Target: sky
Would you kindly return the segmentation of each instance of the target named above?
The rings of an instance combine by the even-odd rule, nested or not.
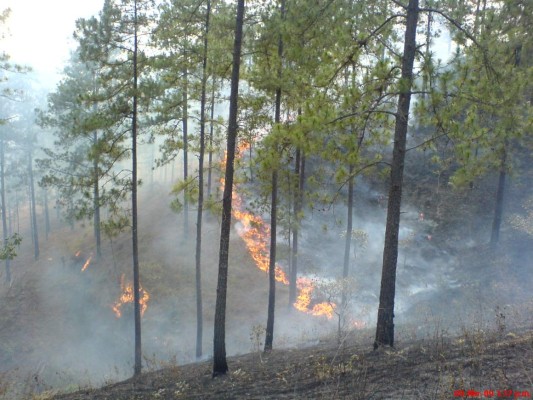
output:
[[[98,14],[102,7],[104,0],[0,0],[0,10],[11,8],[11,15],[8,21],[9,37],[0,40],[0,51],[4,51],[11,56],[11,60],[20,64],[31,66],[42,80],[41,85],[50,89],[54,88],[60,77],[61,70],[69,58],[70,51],[74,49],[75,45],[72,35],[75,28],[75,21],[79,18],[85,18]],[[439,58],[447,58],[448,48],[442,38],[437,40],[434,47]]]
[[[54,86],[65,63],[69,57],[69,53],[75,46],[72,34],[75,28],[75,21],[79,18],[86,18],[97,14],[102,7],[104,0],[0,0],[0,10],[11,8],[11,14],[7,24],[10,36],[0,41],[0,50],[4,51],[11,56],[11,61],[30,66],[44,79],[43,86]]]

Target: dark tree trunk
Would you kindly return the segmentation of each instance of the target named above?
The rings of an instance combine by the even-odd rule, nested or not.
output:
[[[94,232],[96,247],[96,253],[98,258],[101,257],[101,240],[100,217],[100,207],[99,184],[99,177],[98,158],[99,157],[95,156],[93,162],[93,196],[94,218],[93,225],[94,223]],[[98,134],[95,130],[93,133],[93,143],[96,147],[98,143]]]
[[[303,189],[305,177],[304,169],[305,165],[305,156],[299,148],[297,147],[295,157],[295,174],[298,181],[297,188],[295,192],[294,207],[295,226],[293,228],[293,240],[291,252],[291,265],[289,281],[289,309],[293,308],[296,301],[297,293],[297,283],[298,255],[298,243],[300,227],[300,216],[302,208],[303,193]]]
[[[43,192],[44,198],[44,204],[45,224],[45,235],[47,241],[51,230],[50,223],[49,207],[48,200],[48,192],[46,188],[44,188],[44,194]]]
[[[383,261],[381,285],[374,350],[383,345],[394,346],[394,310],[396,271],[398,252],[398,241],[404,165],[408,124],[413,76],[413,68],[416,50],[416,33],[419,11],[419,0],[410,0],[407,10],[407,16],[402,65],[400,91],[396,116],[393,155],[390,177],[390,183]]]
[[[1,199],[2,227],[3,229],[3,245],[7,247],[8,241],[8,235],[6,215],[6,207],[5,184],[5,155],[4,142],[3,138],[0,138],[0,175],[1,193],[0,191]],[[11,272],[10,261],[7,257],[5,260],[6,281],[7,285],[11,283]],[[18,206],[18,200],[17,202],[17,208]]]
[[[269,270],[268,274],[269,276],[269,285],[268,308],[265,345],[264,348],[265,352],[272,350],[273,344],[274,328],[275,306],[275,288],[276,282],[275,278],[276,256],[277,224],[277,203],[278,181],[278,172],[276,168],[272,173],[271,207],[271,230],[270,247]]]
[[[196,357],[200,358],[202,354],[203,323],[202,296],[201,271],[202,228],[204,189],[203,172],[205,148],[206,102],[207,69],[209,21],[210,20],[211,4],[210,0],[207,0],[207,4],[205,24],[202,70],[201,98],[200,111],[200,140],[199,163],[198,192],[197,226],[196,245],[196,297],[197,319],[196,352]]]
[[[214,119],[215,97],[215,89],[216,79],[214,75],[213,77],[212,90],[211,94],[210,115],[209,139],[208,160],[208,171],[207,194],[208,199],[211,197],[212,175],[213,153],[213,147],[214,125]]]
[[[269,290],[266,334],[264,350],[266,352],[271,351],[273,346],[275,310],[275,304],[276,282],[275,278],[277,233],[277,203],[278,181],[278,171],[276,166],[272,173],[271,202],[271,228],[269,265]],[[276,89],[275,104],[275,124],[279,124],[281,119],[281,86]],[[278,76],[281,80],[282,74],[283,41],[280,33],[278,41],[278,55],[279,59]],[[281,0],[280,7],[280,15],[283,20],[285,11],[285,0]]]
[[[234,177],[234,160],[238,127],[237,122],[239,78],[244,11],[244,0],[238,0],[237,9],[232,71],[227,142],[225,180],[222,206],[222,213],[217,290],[214,329],[213,376],[226,374],[228,369],[226,357],[225,332],[226,299],[227,295],[228,263],[229,241],[230,237],[232,202],[233,181]]]
[[[498,243],[503,212],[504,203],[504,199],[506,179],[506,150],[504,149],[501,161],[499,176],[498,186],[496,196],[495,209],[493,222],[492,226],[491,235],[490,245],[492,249],[495,249]]]
[[[34,259],[38,260],[40,252],[39,247],[38,233],[36,212],[35,193],[34,179],[33,172],[33,162],[32,151],[30,150],[28,157],[29,162],[28,165],[29,177],[30,199],[31,206],[32,228],[32,235],[34,247]]]
[[[134,352],[135,356],[134,371],[134,377],[140,376],[142,367],[141,332],[140,293],[140,281],[138,247],[138,232],[137,175],[137,128],[138,106],[138,65],[137,61],[138,55],[138,36],[137,1],[134,1],[134,27],[133,68],[133,96],[132,119],[132,242],[133,274],[134,296],[134,317],[135,347]]]
[[[347,307],[347,296],[346,292],[347,286],[347,279],[349,275],[351,244],[352,240],[353,218],[354,188],[354,168],[352,164],[349,167],[348,194],[347,213],[346,235],[345,242],[344,258],[343,269],[343,279],[340,316],[341,323],[344,323],[346,309]]]
[[[183,173],[184,181],[187,181],[188,177],[188,71],[186,66],[184,70],[183,99],[182,97],[183,105],[183,119],[182,123],[183,135]],[[184,190],[184,201],[183,205],[184,219],[184,240],[188,240],[188,224],[189,212],[188,189]],[[186,58],[187,56],[185,51]]]

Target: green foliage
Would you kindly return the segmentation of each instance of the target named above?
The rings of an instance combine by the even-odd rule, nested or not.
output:
[[[22,242],[22,237],[17,233],[12,234],[14,235],[9,236],[4,244],[4,247],[0,251],[0,260],[13,260],[17,255],[17,250]]]
[[[453,143],[453,159],[457,166],[449,182],[455,187],[463,187],[481,175],[503,168],[510,170],[513,163],[513,153],[522,146],[526,137],[524,133],[531,130],[531,105],[529,98],[532,77],[531,58],[523,55],[523,48],[530,46],[527,17],[531,11],[531,5],[525,3],[518,5],[504,0],[487,5],[481,10],[476,10],[476,25],[468,32],[457,32],[456,39],[465,46],[458,49],[448,68],[437,65],[432,68],[430,94],[416,105],[420,126],[434,127],[434,136],[447,136]],[[439,151],[434,144],[431,150]],[[441,161],[435,156],[435,161]]]
[[[173,187],[171,193],[174,197],[170,204],[170,208],[175,212],[180,214],[183,210],[183,205],[178,196],[182,195],[186,197],[190,203],[196,203],[198,200],[198,183],[194,176],[190,176],[185,180],[181,180],[176,183]]]

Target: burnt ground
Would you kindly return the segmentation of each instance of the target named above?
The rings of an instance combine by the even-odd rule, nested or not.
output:
[[[371,351],[370,332],[361,331],[351,332],[343,344],[339,345],[336,340],[322,342],[308,348],[275,350],[269,354],[253,353],[228,359],[230,371],[226,376],[212,379],[210,361],[180,366],[170,366],[161,370],[143,374],[137,381],[131,379],[97,389],[86,389],[73,393],[49,397],[42,393],[42,398],[51,398],[56,400],[153,399],[371,399],[432,399],[475,398],[512,398],[529,397],[533,392],[533,328],[504,333],[496,329],[490,332],[469,330],[453,338],[435,336],[424,340],[399,341],[395,348],[387,348]],[[367,339],[360,339],[363,332]]]

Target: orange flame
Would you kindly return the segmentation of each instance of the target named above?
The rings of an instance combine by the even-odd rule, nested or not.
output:
[[[86,270],[90,264],[91,260],[92,260],[92,256],[89,256],[89,257],[84,264],[81,270],[82,272]]]
[[[237,230],[239,235],[243,240],[250,254],[259,269],[268,273],[269,267],[269,253],[270,231],[269,227],[262,218],[244,210],[241,197],[234,188],[232,195],[232,216],[242,224],[242,229]],[[312,279],[301,277],[297,279],[297,286],[299,293],[294,306],[299,311],[316,316],[325,316],[329,319],[332,318],[336,307],[336,303],[326,302],[315,304],[310,309],[312,293],[315,288]],[[286,274],[279,265],[275,265],[275,280],[288,286],[289,280]],[[244,152],[249,146],[247,143],[241,143],[238,148],[240,153]],[[224,187],[224,177],[220,181]],[[226,157],[224,157],[223,168],[224,169]]]
[[[124,273],[121,276],[121,285],[122,293],[119,298],[114,304],[112,308],[117,318],[120,318],[122,315],[121,307],[128,303],[134,303],[134,295],[133,284],[129,283],[128,285],[125,285],[124,280]],[[147,304],[150,297],[149,293],[145,290],[141,286],[139,290],[140,296],[141,316],[143,316],[147,308]]]

